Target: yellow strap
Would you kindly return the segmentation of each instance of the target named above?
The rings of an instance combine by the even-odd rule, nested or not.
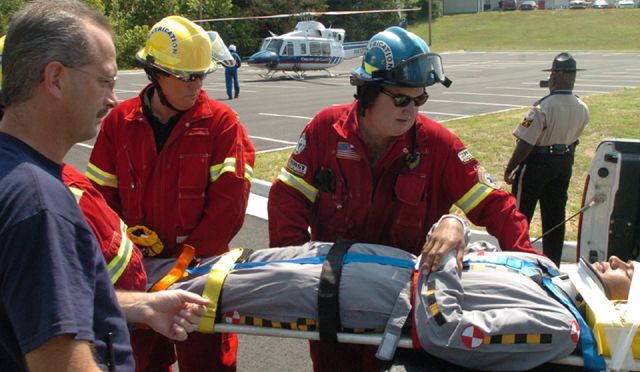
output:
[[[184,276],[186,270],[193,259],[195,255],[195,248],[189,245],[184,244],[183,249],[176,262],[173,268],[151,288],[151,292],[154,292],[166,289],[171,285]]]
[[[212,267],[205,284],[202,296],[211,301],[207,306],[206,314],[202,318],[197,331],[204,333],[213,333],[215,325],[215,318],[217,310],[218,302],[225,278],[233,268],[236,262],[243,252],[243,248],[238,248],[230,251],[222,256]]]

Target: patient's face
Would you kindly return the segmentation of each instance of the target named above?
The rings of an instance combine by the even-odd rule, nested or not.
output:
[[[634,267],[631,261],[624,262],[616,256],[612,256],[609,260],[592,264],[602,279],[609,289],[610,293],[610,300],[627,300],[632,279],[634,272]]]

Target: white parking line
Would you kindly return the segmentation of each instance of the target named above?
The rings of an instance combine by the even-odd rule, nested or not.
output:
[[[474,105],[498,106],[507,107],[511,107],[516,108],[525,107],[522,105],[516,105],[500,103],[477,102],[460,101],[450,100],[430,100],[430,102],[452,103],[456,103]]]
[[[420,113],[427,115],[427,114],[438,115],[450,116],[461,117],[468,117],[468,115],[455,114],[451,113],[446,113],[430,111],[420,111]]]
[[[258,113],[258,115],[268,116],[279,117],[296,118],[301,119],[310,120],[313,118],[311,117],[300,116],[294,115],[284,115],[280,114],[264,113]]]
[[[307,89],[308,87],[292,85],[268,85],[261,83],[243,83],[243,86],[248,85],[259,85],[260,87],[269,88],[273,88],[292,89]]]
[[[461,95],[469,95],[490,96],[511,97],[518,98],[539,98],[539,96],[530,96],[516,95],[506,94],[488,93],[484,93],[464,92],[443,92],[443,94],[452,95],[460,94]]]
[[[93,147],[94,146],[83,143],[76,143],[75,145],[82,147],[84,147],[89,149],[93,149]]]
[[[291,145],[295,145],[296,143],[297,142],[293,142],[284,140],[275,139],[267,137],[255,136],[247,136],[250,138],[268,141],[279,143],[287,144]]]
[[[634,88],[637,86],[627,85],[615,85],[595,84],[586,84],[576,83],[576,86],[598,87],[609,88]],[[536,85],[539,83],[523,83],[521,84],[530,85]]]
[[[540,94],[544,94],[549,91],[545,88],[545,92],[541,92],[541,88],[531,88],[511,87],[489,87],[486,89],[491,89],[512,90],[525,90],[538,91],[542,93]],[[602,93],[608,93],[604,91],[587,90],[579,89],[574,89],[574,92],[577,91],[589,93],[593,93],[597,94]]]
[[[279,151],[283,150],[292,149],[296,147],[297,146],[292,145],[291,146],[287,146],[269,149],[260,151],[256,151],[256,154],[261,154]]]

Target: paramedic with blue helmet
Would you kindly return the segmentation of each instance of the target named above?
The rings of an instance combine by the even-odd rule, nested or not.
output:
[[[271,189],[268,202],[270,247],[305,244],[308,240],[335,241],[339,238],[393,246],[417,255],[422,254],[422,267],[426,270],[437,267],[446,251],[455,250],[460,267],[468,232],[466,224],[455,216],[444,217],[453,205],[460,207],[474,224],[483,226],[499,240],[502,249],[537,253],[530,245],[526,218],[517,210],[513,197],[495,186],[488,174],[454,134],[438,123],[419,113],[419,108],[429,99],[425,87],[440,83],[448,87],[451,82],[445,77],[440,56],[429,52],[427,44],[418,36],[399,27],[391,27],[371,37],[362,65],[352,74],[351,83],[357,87],[356,99],[350,104],[330,107],[320,112],[304,129],[296,147]],[[375,357],[375,347],[321,342],[311,342],[311,353],[315,371],[356,370],[379,370],[381,365]],[[442,219],[441,223],[430,233],[431,238],[425,243],[430,227]]]

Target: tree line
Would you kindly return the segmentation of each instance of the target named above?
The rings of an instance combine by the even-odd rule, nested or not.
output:
[[[156,22],[169,15],[180,15],[192,20],[231,17],[238,17],[325,11],[388,9],[421,7],[422,11],[412,12],[404,15],[411,21],[420,18],[426,18],[428,0],[82,0],[104,14],[109,20],[116,36],[115,42],[118,55],[118,64],[120,68],[129,68],[135,65],[135,52],[143,46],[150,28]],[[274,34],[281,34],[292,31],[299,19],[293,16],[283,18],[199,23],[207,30],[214,30],[220,34],[227,45],[235,43],[240,54],[245,57],[258,50],[264,37]],[[331,16],[322,16],[314,19],[329,27],[342,28],[346,30],[346,41],[366,40],[376,33],[392,25],[397,25],[400,20],[397,12],[389,13],[366,14]],[[0,5],[0,35],[5,35],[11,15],[28,0],[1,0]],[[439,16],[441,7],[440,0],[433,0],[433,17]]]

